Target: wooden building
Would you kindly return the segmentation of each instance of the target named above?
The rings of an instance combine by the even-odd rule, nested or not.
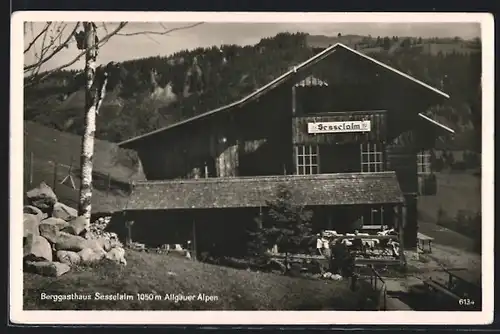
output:
[[[135,222],[133,238],[140,240],[145,231],[155,231],[157,244],[170,243],[182,233],[194,233],[199,250],[215,240],[238,243],[245,224],[255,217],[268,200],[272,200],[274,189],[281,183],[289,186],[297,202],[313,209],[316,227],[350,231],[357,223],[398,225],[402,227],[405,247],[415,247],[417,231],[417,203],[420,165],[416,158],[433,146],[437,137],[454,131],[424,115],[426,109],[447,99],[448,95],[412,77],[341,44],[336,44],[322,51],[239,101],[120,143],[121,147],[138,151],[148,181],[135,183],[125,210],[128,218]]]

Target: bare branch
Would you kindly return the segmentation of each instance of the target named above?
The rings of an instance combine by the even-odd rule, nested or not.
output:
[[[82,51],[70,61],[57,67],[45,72],[40,76],[38,76],[40,68],[57,54],[64,48],[67,48],[69,44],[73,42],[73,38],[80,24],[79,21],[66,39],[62,41],[62,33],[58,32],[57,36],[51,39],[52,43],[47,46],[43,45],[40,57],[33,64],[25,65],[24,68],[25,73],[31,72],[31,74],[26,78],[25,87],[31,86],[45,79],[56,72],[67,68],[74,64],[84,56],[86,52],[85,50]],[[205,22],[198,22],[185,26],[168,29],[161,23],[158,24],[165,30],[163,31],[142,31],[127,33],[120,33],[129,22],[120,22],[117,28],[109,32],[105,22],[103,22],[101,27],[106,31],[106,35],[102,38],[99,41],[93,48],[100,48],[110,40],[114,36],[130,36],[145,35],[157,44],[158,42],[148,35],[166,35],[173,32],[192,28],[202,24]],[[34,39],[39,39],[43,34],[45,39],[48,33],[49,35],[49,28],[47,28]],[[59,38],[59,43],[54,42]]]
[[[40,37],[45,33],[46,33],[49,28],[51,24],[51,22],[47,22],[45,26],[41,31],[36,37],[33,37],[33,39],[28,46],[24,51],[24,53],[28,52],[33,46]],[[31,24],[31,30],[33,33],[33,28]]]
[[[75,63],[84,56],[87,50],[83,50],[72,60],[64,64],[44,73],[42,77],[39,78],[35,81],[28,81],[24,86],[28,87],[36,83],[45,79],[55,72],[59,71],[68,67]],[[117,34],[121,30],[126,26],[127,22],[121,22],[116,29],[111,32],[102,38],[93,48],[98,48],[105,44],[109,39]],[[63,46],[58,50],[53,55],[61,50]],[[74,30],[72,34],[74,34]]]
[[[183,30],[192,28],[200,25],[204,23],[205,22],[198,22],[193,24],[181,27],[178,27],[174,28],[164,31],[159,32],[157,31],[144,31],[129,33],[120,33],[116,35],[123,36],[133,36],[146,34],[155,35],[165,35],[175,31]],[[164,27],[163,24],[162,27]]]
[[[51,54],[46,57],[42,58],[37,62],[33,64],[25,66],[23,71],[27,71],[36,67],[39,67],[45,63],[58,53],[64,48],[65,48],[67,43],[72,39],[74,34],[78,28],[79,27],[79,23],[77,23],[72,31],[63,43],[60,44]]]

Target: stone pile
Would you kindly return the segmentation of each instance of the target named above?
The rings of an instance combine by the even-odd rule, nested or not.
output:
[[[95,222],[87,231],[85,218],[78,216],[77,210],[59,202],[57,196],[48,185],[42,182],[39,186],[27,192],[28,205],[24,207],[23,224],[24,228],[23,239],[23,257],[24,271],[37,273],[43,275],[56,277],[68,272],[72,267],[82,264],[88,264],[105,259],[126,265],[125,250],[115,234],[103,231],[110,219],[104,218]]]

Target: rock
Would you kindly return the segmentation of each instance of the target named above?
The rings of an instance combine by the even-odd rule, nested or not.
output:
[[[24,213],[23,218],[23,237],[26,237],[25,238],[30,235],[35,236],[36,236],[40,235],[39,230],[39,222],[40,222],[37,216],[36,215]]]
[[[50,244],[44,237],[40,236],[32,236],[27,238],[26,237],[26,242],[23,246],[23,256],[26,261],[52,261],[52,249]]]
[[[68,226],[68,223],[61,219],[52,217],[41,221],[39,227],[39,231],[40,235],[44,237],[52,243],[56,243],[59,234],[61,230]]]
[[[54,205],[52,213],[52,217],[58,218],[62,219],[66,221],[69,221],[78,217],[78,213],[77,210],[62,203],[58,202],[54,204]]]
[[[79,216],[69,221],[68,222],[69,225],[63,229],[63,231],[74,235],[77,236],[84,234],[87,230],[86,229],[86,220],[83,216]]]
[[[96,262],[101,260],[106,256],[106,252],[103,249],[99,248],[91,249],[93,248],[86,248],[78,252],[78,256],[79,255],[81,259],[81,263],[87,263],[85,264]]]
[[[57,277],[62,275],[70,271],[70,267],[68,264],[57,262],[42,261],[40,262],[26,262],[24,266],[24,271],[39,274],[44,276]]]
[[[87,246],[87,241],[84,237],[76,236],[62,231],[57,234],[54,242],[56,250],[65,250],[78,252],[88,247]]]
[[[96,239],[100,247],[107,252],[111,250],[112,249],[114,245],[113,245],[111,240],[104,237],[101,237]]]
[[[31,214],[37,216],[38,220],[40,221],[45,218],[46,214],[44,214],[41,210],[36,207],[31,205],[26,205],[28,206],[24,206],[23,211],[26,214]]]
[[[123,248],[119,247],[116,247],[112,249],[107,253],[106,252],[105,258],[114,262],[125,265],[127,264],[125,257],[125,251]]]
[[[71,266],[76,265],[77,265],[81,262],[81,258],[79,254],[76,252],[70,251],[60,250],[56,252],[56,257],[59,262],[67,264]]]
[[[27,196],[29,204],[36,207],[42,211],[47,213],[51,212],[55,203],[57,203],[57,196],[49,186],[43,181],[38,187],[31,190],[27,192]]]

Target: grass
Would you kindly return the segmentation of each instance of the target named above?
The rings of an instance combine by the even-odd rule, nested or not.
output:
[[[206,264],[166,255],[145,253],[129,250],[127,254],[128,266],[122,267],[110,262],[101,262],[93,266],[76,269],[57,278],[50,278],[24,272],[24,309],[29,310],[191,310],[358,310],[368,308],[363,290],[352,292],[345,281],[331,281],[289,277],[275,274],[246,271]],[[104,294],[126,293],[134,296],[134,300],[122,301],[105,301],[101,300],[79,301],[61,301],[41,300],[41,294],[54,295],[64,295],[73,293],[93,295],[97,292]],[[197,295],[201,293],[210,296],[216,296],[217,300],[208,302],[198,301],[176,303],[168,300],[138,301],[136,293],[152,293],[163,297],[167,294]]]
[[[75,167],[79,166],[80,153],[81,149],[81,137],[70,133],[60,131],[32,122],[26,121],[24,124],[24,143],[25,159],[29,159],[30,152],[32,152],[36,161],[57,162],[69,166],[73,158]],[[133,151],[122,149],[115,144],[110,142],[96,139],[94,149],[94,172],[103,175],[111,174],[112,178],[119,181],[126,182],[130,180],[144,180],[145,177],[137,157]]]
[[[461,212],[467,212],[472,213],[481,212],[480,178],[466,172],[455,173],[437,173],[438,190],[436,196],[419,196],[418,203],[419,231],[434,238],[436,243],[469,252],[476,252],[479,250],[477,241],[471,233],[467,233],[455,223],[456,218],[461,216]],[[478,224],[477,220],[469,220],[466,224]],[[448,218],[439,217],[440,210]]]
[[[24,163],[24,192],[44,181],[51,187],[56,186],[55,192],[61,202],[76,208],[78,201],[78,191],[80,183],[79,174],[79,154],[81,147],[81,137],[69,133],[63,132],[32,122],[24,122],[24,129],[25,156]],[[141,165],[137,163],[137,157],[130,151],[119,148],[113,143],[96,139],[95,145],[93,183],[94,190],[93,195],[93,213],[112,212],[122,209],[126,204],[126,196],[129,181],[145,179]],[[72,158],[74,165],[72,173],[76,189],[71,188],[71,183],[59,184],[68,174]],[[30,159],[32,163],[32,185],[29,184]],[[58,165],[56,173],[54,168],[54,164]],[[29,152],[33,152],[32,161]],[[108,192],[108,181],[110,190]]]
[[[460,210],[464,210],[474,212],[481,212],[481,198],[480,185],[481,179],[469,173],[462,172],[460,173],[436,173],[438,189],[436,196],[423,196],[419,197],[418,202],[419,219],[426,222],[432,223],[436,223],[438,219],[438,212],[440,208],[450,216],[455,217]]]

